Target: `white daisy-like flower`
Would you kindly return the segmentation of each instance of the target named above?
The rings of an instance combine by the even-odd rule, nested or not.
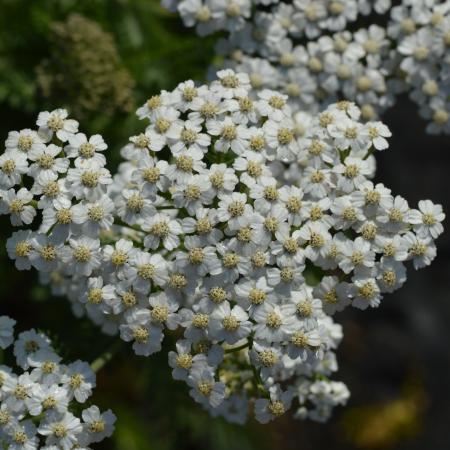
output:
[[[441,222],[445,219],[445,214],[443,213],[442,206],[433,204],[430,200],[421,200],[418,205],[420,210],[411,210],[409,216],[409,222],[414,225],[414,231],[421,236],[430,236],[435,240],[443,231],[443,226]]]
[[[249,320],[248,322],[248,315],[240,306],[236,305],[231,309],[229,302],[225,301],[219,305],[211,314],[211,318],[210,333],[211,337],[219,341],[224,341],[228,344],[233,345],[249,335],[253,326]]]
[[[102,441],[106,437],[110,437],[114,430],[114,425],[117,419],[113,412],[110,409],[103,413],[102,414],[97,406],[94,405],[82,412],[83,426],[84,431],[86,434],[86,438],[82,437],[81,441],[89,444]]]
[[[16,192],[13,188],[0,194],[0,214],[9,214],[11,223],[14,226],[28,225],[32,223],[36,215],[36,211],[34,207],[29,204],[33,198],[33,194],[24,187]]]
[[[180,241],[178,235],[182,233],[182,229],[180,223],[164,213],[157,213],[146,221],[142,226],[147,233],[144,242],[145,247],[152,249],[156,249],[161,245],[169,251],[177,247]]]
[[[66,370],[63,374],[61,380],[63,384],[68,390],[69,398],[75,398],[80,403],[84,403],[91,394],[96,385],[95,375],[92,369],[88,363],[81,361],[77,361],[68,365]]]
[[[38,134],[35,130],[28,129],[24,129],[19,131],[12,131],[8,133],[8,137],[5,142],[5,146],[7,151],[15,152],[19,151],[22,152],[27,153],[31,150],[37,147],[42,147],[44,144]]]
[[[133,350],[139,355],[148,356],[160,350],[163,337],[161,330],[156,326],[152,324],[150,312],[146,309],[136,308],[128,311],[125,315],[126,322],[119,327],[121,338],[127,342],[133,341]]]
[[[78,438],[83,429],[80,420],[68,411],[63,414],[56,412],[50,412],[45,419],[40,425],[38,429],[38,433],[46,438],[46,444],[54,444],[62,448],[62,450],[70,450],[78,442]]]
[[[0,348],[5,349],[11,345],[14,340],[14,336],[13,335],[14,331],[14,327],[17,322],[7,316],[0,316]]]
[[[67,142],[78,130],[78,122],[72,119],[68,119],[68,112],[64,109],[57,109],[50,112],[44,112],[40,113],[36,122],[36,123],[39,128],[38,133],[46,141],[50,140],[53,136],[55,134],[58,139],[63,142]]]
[[[255,415],[257,420],[261,423],[265,424],[272,420],[285,414],[288,409],[290,408],[292,400],[292,392],[288,391],[282,391],[279,385],[272,386],[269,391],[270,399],[262,398],[255,400]]]
[[[100,241],[86,236],[82,237],[69,239],[69,246],[65,248],[62,258],[63,262],[68,265],[68,271],[72,272],[73,274],[87,277],[91,275],[93,271],[101,265],[102,261],[102,256],[100,250]]]
[[[201,367],[194,366],[187,380],[188,385],[191,387],[190,394],[197,402],[204,405],[208,405],[214,408],[218,407],[225,397],[225,386],[223,382],[218,382],[214,379],[213,372],[207,367]]]
[[[25,154],[17,151],[8,151],[0,156],[0,187],[3,189],[8,189],[20,183],[22,178],[22,174],[28,173],[28,163],[27,158]]]

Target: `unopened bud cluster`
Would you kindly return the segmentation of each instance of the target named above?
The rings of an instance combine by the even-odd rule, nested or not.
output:
[[[136,113],[149,124],[122,149],[123,160],[114,178],[105,167],[106,144],[99,135],[88,137],[78,131],[78,125],[63,109],[39,114],[37,131],[11,132],[0,160],[1,212],[9,214],[13,225],[25,226],[7,241],[8,253],[19,269],[37,269],[56,294],[68,296],[78,314],[85,313],[107,333],[119,333],[123,340],[131,342],[135,353],[147,356],[160,350],[164,336],[177,340],[168,357],[174,378],[187,382],[192,397],[214,414],[243,424],[250,409],[263,424],[293,408],[296,417],[326,420],[335,404],[344,404],[349,394],[346,386],[328,378],[338,368],[334,352],[342,337],[341,327],[330,316],[350,305],[362,309],[379,306],[382,296],[399,288],[406,281],[406,261],[412,261],[416,269],[430,264],[436,253],[434,241],[442,231],[443,209],[429,201],[420,202],[418,210],[409,208],[407,201],[381,184],[372,184],[375,167],[373,151],[386,149],[390,131],[381,122],[360,123],[360,110],[353,104],[342,101],[311,119],[292,113],[287,96],[271,90],[252,91],[248,75],[224,69],[210,85],[196,86],[191,80],[180,84],[175,90],[151,97]]]
[[[97,406],[85,406],[96,385],[96,376],[87,362],[77,361],[67,365],[62,363],[62,359],[54,350],[48,337],[32,329],[14,336],[14,328],[16,321],[6,316],[0,316],[0,348],[7,351],[2,353],[3,360],[15,361],[13,365],[0,365],[0,447],[9,450],[70,450],[75,449],[90,450],[92,445],[112,435],[116,416],[109,410],[102,414]]]

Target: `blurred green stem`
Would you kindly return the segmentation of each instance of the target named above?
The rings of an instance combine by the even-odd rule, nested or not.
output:
[[[123,343],[121,339],[116,339],[109,348],[105,351],[97,358],[91,363],[91,367],[94,372],[97,373],[117,354],[122,347]]]
[[[249,347],[250,343],[251,342],[247,342],[237,347],[225,349],[225,353],[232,353],[237,352],[246,348]]]

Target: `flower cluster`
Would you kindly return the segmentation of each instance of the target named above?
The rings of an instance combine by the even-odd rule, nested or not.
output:
[[[403,0],[400,5],[391,8],[390,0],[371,2],[364,0],[298,0],[286,2],[278,0],[163,0],[164,6],[180,14],[186,26],[195,26],[200,36],[225,29],[230,35],[217,43],[217,52],[225,57],[224,66],[249,74],[254,89],[275,89],[290,96],[292,108],[315,114],[329,104],[341,99],[353,101],[361,107],[364,120],[372,120],[394,104],[399,93],[409,92],[410,98],[418,104],[420,115],[428,121],[427,133],[450,133],[450,76],[450,3],[431,0]],[[386,23],[383,27],[377,24],[350,31],[352,22],[369,13],[383,14],[389,12],[389,17],[381,16],[373,21]]]
[[[257,420],[266,422],[286,412],[294,400],[297,417],[325,420],[335,405],[344,403],[349,395],[346,386],[328,378],[337,368],[334,351],[342,337],[341,327],[330,317],[350,304],[359,309],[378,306],[384,293],[398,289],[406,280],[405,261],[412,260],[416,269],[430,264],[436,253],[434,241],[442,231],[443,210],[429,201],[419,202],[419,209],[411,209],[404,198],[392,195],[388,187],[370,182],[375,166],[373,151],[387,149],[390,132],[381,122],[359,123],[360,110],[352,103],[340,102],[309,121],[300,113],[293,116],[287,96],[270,90],[252,91],[248,75],[224,69],[210,85],[196,86],[191,80],[180,84],[175,90],[151,97],[136,113],[149,123],[142,134],[133,136],[121,152],[124,160],[113,178],[105,166],[105,144],[99,135],[88,137],[78,131],[78,123],[68,118],[64,109],[39,114],[36,131],[11,132],[0,160],[1,212],[9,214],[13,225],[27,225],[8,240],[7,248],[18,269],[36,268],[57,294],[69,296],[78,314],[84,312],[107,332],[120,334],[121,339],[131,342],[135,353],[147,356],[160,350],[164,336],[177,340],[168,356],[174,378],[187,382],[192,397],[214,414],[242,424],[252,403]]]
[[[15,361],[14,365],[0,365],[0,447],[10,450],[71,450],[75,448],[82,450],[90,450],[90,445],[101,441],[112,434],[116,417],[110,410],[102,413],[95,404],[81,411],[81,405],[87,401],[96,385],[96,377],[89,364],[79,361],[66,365],[61,363],[62,358],[55,352],[48,337],[34,329],[20,333],[15,340],[14,329],[16,321],[6,316],[0,316],[0,348],[6,349],[12,345],[11,358],[7,360]],[[81,420],[75,415],[81,413]]]

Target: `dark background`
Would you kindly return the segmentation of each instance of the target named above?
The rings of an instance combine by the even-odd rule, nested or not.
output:
[[[348,407],[338,409],[328,424],[298,422],[287,417],[267,426],[251,423],[245,427],[236,427],[210,418],[191,401],[184,383],[172,381],[165,351],[149,359],[137,357],[125,346],[99,374],[94,401],[106,408],[112,408],[119,418],[115,436],[95,448],[112,450],[263,449],[394,449],[408,450],[429,448],[444,450],[449,448],[450,393],[448,385],[450,378],[450,234],[446,232],[438,241],[438,257],[430,267],[417,272],[411,267],[407,283],[401,290],[385,297],[380,308],[362,312],[350,308],[336,317],[344,326],[344,340],[338,352],[340,368],[336,378],[346,382],[352,393]],[[177,83],[188,78],[202,79],[207,67],[213,60],[213,39],[198,39],[193,32],[184,29],[177,18],[160,9],[156,0],[93,0],[85,3],[72,0],[0,0],[0,138],[6,139],[8,131],[32,126],[39,111],[66,105],[79,111],[82,132],[102,134],[110,146],[109,158],[117,163],[119,147],[142,128],[129,112],[162,89],[173,89]],[[376,179],[407,199],[413,207],[422,198],[442,203],[446,212],[450,211],[450,138],[425,135],[425,123],[418,118],[415,106],[403,97],[383,118],[393,132],[389,150],[376,155],[379,167]],[[65,298],[52,298],[45,287],[39,285],[35,272],[18,272],[7,258],[4,244],[11,231],[4,216],[0,222],[0,314],[7,314],[17,319],[21,330],[36,327],[50,334],[68,361],[78,358],[92,361],[111,344],[111,338],[102,335],[89,321],[75,318]],[[55,34],[55,23],[64,23],[76,11],[103,33],[109,33],[109,44],[117,54],[117,64],[94,71],[88,54],[95,54],[95,42],[81,42],[88,50],[87,63],[70,37]],[[91,77],[102,76],[120,82],[125,71],[132,82],[126,107],[119,102],[111,107],[111,99],[101,97],[89,109],[80,104],[79,74],[67,69],[86,63]],[[46,91],[39,78],[43,73],[59,81],[59,89]]]

